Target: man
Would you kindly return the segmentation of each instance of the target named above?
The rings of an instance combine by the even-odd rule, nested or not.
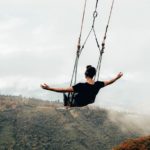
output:
[[[90,65],[89,64],[86,68],[85,74],[86,82],[84,83],[79,83],[71,87],[65,88],[54,88],[50,87],[46,84],[42,84],[41,86],[43,89],[52,91],[56,92],[69,93],[73,93],[73,97],[71,99],[64,94],[64,106],[76,107],[80,107],[85,106],[89,104],[94,103],[96,96],[101,88],[102,88],[113,83],[123,76],[123,73],[118,73],[116,77],[112,78],[111,80],[101,81],[96,81],[95,83],[94,79],[93,79],[96,74],[96,69]]]

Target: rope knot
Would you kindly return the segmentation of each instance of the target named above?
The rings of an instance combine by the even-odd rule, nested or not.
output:
[[[102,43],[102,48],[105,48],[105,43]]]
[[[105,43],[102,43],[101,56],[104,52],[105,46]]]
[[[77,57],[81,56],[80,55],[80,49],[78,49],[77,52]]]
[[[102,56],[104,52],[104,49],[102,49],[100,53]]]
[[[79,43],[77,46],[77,50],[79,51],[81,47],[81,45]]]

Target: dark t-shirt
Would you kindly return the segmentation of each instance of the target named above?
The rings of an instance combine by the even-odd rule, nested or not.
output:
[[[88,83],[79,83],[73,86],[74,91],[75,95],[75,99],[74,97],[76,105],[84,106],[86,105],[94,102],[97,94],[98,94],[99,90],[104,87],[104,82],[100,81],[97,81],[92,85]]]

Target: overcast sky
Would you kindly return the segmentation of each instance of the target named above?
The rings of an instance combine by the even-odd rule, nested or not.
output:
[[[22,0],[6,0],[4,1],[0,1],[0,82],[0,94],[21,95],[29,97],[34,97],[52,100],[60,98],[60,95],[54,93],[41,90],[39,84],[45,82],[55,86],[61,86],[70,81],[76,50],[77,41],[79,33],[84,2],[84,0]],[[100,80],[109,79],[114,76],[120,71],[124,72],[124,77],[113,85],[105,88],[101,90],[96,101],[96,105],[106,107],[119,109],[134,110],[144,113],[150,113],[149,107],[150,103],[149,84],[150,86],[150,66],[149,68],[150,60],[150,45],[149,41],[150,37],[150,0],[116,0],[111,21],[107,39],[105,52],[103,57]],[[98,51],[93,36],[91,36],[80,58],[79,67],[78,81],[83,80],[84,76],[85,66],[89,64],[96,66],[98,55]],[[95,25],[98,37],[101,42],[102,39],[111,3],[111,0],[100,0],[98,7],[98,17]],[[83,41],[91,26],[92,20],[92,15],[95,4],[95,0],[88,0],[83,33]]]

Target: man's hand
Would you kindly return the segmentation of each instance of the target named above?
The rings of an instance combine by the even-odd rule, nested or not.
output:
[[[44,83],[45,84],[41,84],[41,88],[48,90],[51,88],[46,84]]]
[[[117,79],[118,79],[122,77],[123,75],[123,73],[121,71],[119,74],[118,72]]]

